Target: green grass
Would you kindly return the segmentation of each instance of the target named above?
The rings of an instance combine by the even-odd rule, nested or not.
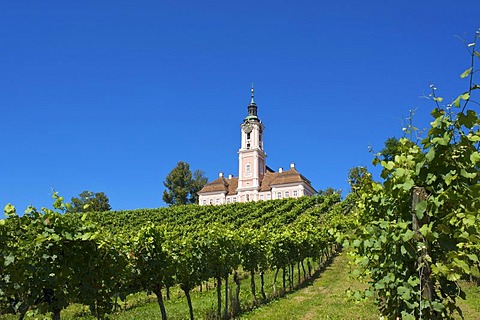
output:
[[[458,299],[458,305],[462,309],[463,315],[465,319],[473,319],[477,320],[480,319],[480,286],[470,282],[462,281],[461,280],[460,285],[466,293],[466,300]]]
[[[353,290],[363,290],[366,286],[358,281],[349,277],[349,269],[347,254],[341,254],[335,258],[317,278],[304,288],[288,295],[267,305],[246,314],[241,317],[243,319],[378,319],[379,315],[375,306],[372,300],[360,303],[354,302],[347,299],[345,292],[349,288]]]

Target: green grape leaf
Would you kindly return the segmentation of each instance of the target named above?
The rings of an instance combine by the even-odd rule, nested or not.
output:
[[[453,101],[453,105],[456,107],[460,107],[460,100],[462,95],[460,95]]]
[[[470,268],[466,262],[457,258],[454,258],[453,260],[453,264],[457,266],[462,269],[462,271],[468,274],[470,273]]]
[[[474,218],[476,217],[472,215],[468,215],[464,218],[463,219],[463,223],[468,226],[472,226],[475,225],[476,218]]]
[[[417,205],[415,209],[416,216],[420,219],[423,219],[423,217],[427,207],[427,203],[424,199],[417,204]]]
[[[480,140],[480,136],[476,134],[475,135],[471,134],[470,133],[467,137],[470,141],[475,142],[479,142]]]
[[[471,72],[473,68],[470,68],[466,70],[460,75],[460,78],[464,78],[468,76]]]
[[[15,261],[15,257],[11,252],[9,255],[5,257],[4,264],[5,267],[9,265]]]
[[[381,161],[381,165],[388,170],[392,170],[393,169],[395,164],[394,163],[393,161]]]
[[[415,232],[411,230],[406,230],[402,236],[402,240],[405,242],[407,242],[413,238],[415,234]],[[407,250],[403,247],[402,245],[402,249]]]
[[[474,254],[467,254],[468,258],[472,261],[474,262],[478,262],[479,260],[478,255]]]
[[[401,186],[404,190],[409,191],[414,185],[414,183],[412,179],[407,179]]]
[[[440,312],[444,310],[445,308],[445,306],[441,303],[436,301],[432,301],[431,305],[432,305],[433,310],[438,311],[436,312]]]
[[[477,174],[476,172],[468,172],[464,169],[462,167],[460,174],[462,176],[468,179],[476,178]]]
[[[407,313],[403,311],[402,312],[402,319],[405,320],[416,320],[415,316],[411,314]]]
[[[470,156],[470,161],[471,161],[475,164],[479,162],[480,162],[480,153],[477,151],[473,152]]]
[[[397,168],[395,172],[395,176],[400,177],[404,176],[405,174],[405,169],[401,168]]]
[[[477,122],[478,118],[476,114],[473,110],[468,110],[466,116],[464,113],[460,113],[458,114],[458,118],[459,124],[463,125],[468,128],[472,128],[475,124]]]
[[[403,298],[401,299],[409,300],[411,296],[411,289],[404,286],[400,286],[398,287],[397,288],[397,293]]]
[[[12,204],[8,203],[4,208],[4,212],[7,217],[11,217],[16,216],[16,210],[14,206]]]
[[[434,148],[430,148],[425,157],[426,157],[427,161],[430,162],[432,161],[435,156],[435,150]]]

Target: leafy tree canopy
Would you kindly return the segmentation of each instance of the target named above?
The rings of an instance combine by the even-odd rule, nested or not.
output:
[[[341,189],[335,189],[331,187],[328,187],[328,188],[324,190],[320,190],[318,191],[318,195],[329,196],[335,194],[341,195],[342,191]]]
[[[205,184],[207,184],[208,180],[205,176],[203,171],[198,169],[193,172],[193,177],[191,189],[190,194],[190,199],[191,203],[198,203],[198,197],[197,192],[201,190]]]
[[[195,170],[193,174],[190,169],[190,165],[186,162],[180,161],[177,164],[167,176],[163,183],[166,189],[163,193],[163,200],[170,205],[180,205],[197,203],[198,199],[197,192],[201,190],[208,180],[204,175],[204,172],[200,170]]]
[[[394,137],[391,137],[386,140],[384,144],[384,148],[380,151],[380,159],[384,161],[392,161],[395,159],[395,155],[400,155],[402,152],[402,148],[404,148],[404,146],[409,147],[407,148],[411,147],[415,144],[413,141],[409,140],[402,144],[399,139],[398,139]]]
[[[75,213],[86,212],[103,212],[112,210],[110,205],[108,197],[102,192],[83,191],[83,192],[79,194],[79,197],[71,197],[71,207],[66,211]]]
[[[351,189],[351,191],[355,193],[367,183],[372,181],[372,177],[370,173],[368,171],[366,167],[360,166],[358,166],[351,169],[350,170],[348,174],[348,181],[350,185]]]

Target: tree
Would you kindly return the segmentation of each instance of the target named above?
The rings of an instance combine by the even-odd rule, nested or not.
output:
[[[205,184],[207,184],[208,180],[205,176],[203,171],[198,169],[194,171],[193,176],[192,184],[190,192],[190,203],[198,203],[198,197],[197,192],[201,190]]]
[[[399,155],[402,153],[404,146],[408,148],[412,147],[415,143],[411,140],[407,140],[403,145],[400,141],[400,140],[394,137],[391,137],[386,140],[384,144],[384,148],[380,151],[381,160],[386,161],[394,161],[395,157],[395,155]]]
[[[372,177],[370,173],[368,171],[366,167],[360,166],[358,166],[351,169],[350,170],[348,174],[348,181],[350,185],[351,189],[352,192],[356,193],[365,183],[369,181],[371,182],[372,181]]]
[[[331,187],[326,188],[328,189],[322,190],[320,190],[316,193],[319,195],[325,196],[329,196],[335,194],[339,194],[339,196],[342,192],[342,190],[340,189],[335,189]]]
[[[189,163],[181,161],[177,163],[177,164],[167,176],[163,184],[166,188],[163,193],[163,200],[170,205],[180,205],[196,203],[197,201],[197,192],[207,183],[207,179],[204,175],[203,171],[197,170],[192,174]]]
[[[393,161],[396,154],[398,154],[402,151],[400,149],[401,145],[398,139],[394,137],[391,137],[386,140],[384,144],[384,148],[380,151],[381,157],[382,155],[382,160],[387,161]]]
[[[103,192],[99,192],[95,193],[91,191],[84,191],[78,195],[80,197],[72,197],[71,202],[71,208],[66,211],[71,212],[78,213],[85,212],[102,212],[111,210],[111,206],[110,206],[108,197]]]

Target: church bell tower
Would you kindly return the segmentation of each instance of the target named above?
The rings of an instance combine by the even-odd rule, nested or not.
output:
[[[257,106],[254,99],[254,88],[252,84],[251,93],[251,101],[247,108],[248,113],[241,125],[241,147],[238,152],[239,156],[239,176],[237,192],[239,196],[243,198],[242,202],[258,200],[258,192],[260,189],[262,180],[266,169],[265,160],[267,156],[263,148],[263,133],[265,128],[257,115]]]

